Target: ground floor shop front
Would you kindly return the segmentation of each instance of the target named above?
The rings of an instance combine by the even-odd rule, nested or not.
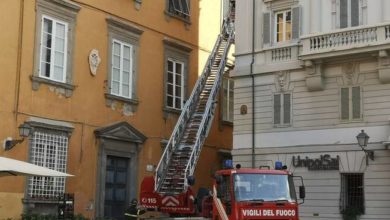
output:
[[[299,145],[279,147],[273,146],[269,143],[268,147],[254,149],[255,154],[252,158],[252,149],[243,147],[233,150],[233,159],[234,163],[239,163],[244,167],[252,167],[252,159],[255,159],[255,166],[258,167],[265,165],[272,165],[277,161],[283,162],[294,175],[303,177],[306,190],[306,198],[304,204],[300,205],[299,211],[301,220],[322,219],[320,220],[343,219],[343,215],[353,216],[356,215],[361,220],[372,219],[389,219],[390,213],[390,151],[385,143],[373,140],[369,145],[369,149],[374,152],[374,156],[367,159],[367,153],[362,150],[358,144],[344,142],[331,144],[321,144]],[[371,134],[374,138],[376,134]],[[295,142],[290,140],[290,144]],[[316,139],[320,141],[321,137]]]

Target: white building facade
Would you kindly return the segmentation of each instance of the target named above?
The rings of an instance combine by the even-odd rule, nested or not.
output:
[[[276,161],[283,161],[294,174],[303,176],[306,189],[306,199],[300,210],[300,219],[341,219],[346,216],[356,216],[360,219],[390,219],[390,55],[390,1],[384,0],[236,0],[236,41],[234,81],[234,112],[233,161],[247,167],[256,167]],[[358,145],[356,137],[362,130],[370,137],[367,145],[364,149]],[[373,151],[373,157],[369,157]]]

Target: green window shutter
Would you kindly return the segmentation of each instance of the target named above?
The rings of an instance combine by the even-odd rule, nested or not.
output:
[[[351,0],[351,25],[352,27],[357,26],[359,26],[359,0]]]
[[[286,124],[290,124],[291,122],[291,94],[284,94],[283,101],[283,116],[284,114],[283,123]]]
[[[299,7],[296,7],[292,8],[292,39],[298,39],[300,35],[300,24],[301,8]]]
[[[281,122],[281,98],[280,94],[276,94],[275,96],[274,94],[274,124],[280,124]]]
[[[341,91],[341,119],[344,120],[348,120],[349,118],[349,88],[342,88]]]
[[[361,98],[360,87],[353,87],[352,90],[352,113],[353,119],[357,119],[361,118]]]
[[[263,43],[266,44],[270,44],[271,42],[271,24],[270,13],[264,13],[263,16]]]
[[[340,0],[340,28],[344,28],[348,27],[348,0]]]

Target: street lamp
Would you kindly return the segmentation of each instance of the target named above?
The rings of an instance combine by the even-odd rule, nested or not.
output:
[[[362,149],[366,155],[366,164],[368,167],[368,158],[372,160],[374,160],[374,151],[370,150],[366,150],[366,149],[368,142],[369,136],[363,131],[365,130],[361,130],[361,131],[356,137],[359,145]]]
[[[21,124],[18,128],[19,130],[19,134],[22,138],[23,139],[10,140],[6,140],[4,145],[5,149],[5,150],[9,150],[13,148],[15,145],[23,142],[25,138],[29,136],[31,131],[31,127],[27,124],[23,123],[25,124]]]

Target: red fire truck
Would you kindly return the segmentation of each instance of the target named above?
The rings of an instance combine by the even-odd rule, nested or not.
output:
[[[154,192],[153,178],[145,178],[141,186],[141,193],[140,200],[143,207],[160,211],[168,214],[171,216],[200,216],[206,218],[229,220],[260,219],[274,220],[298,220],[298,201],[294,184],[294,178],[299,178],[301,185],[298,187],[299,191],[299,198],[303,200],[305,197],[305,189],[303,183],[302,177],[293,176],[292,173],[284,169],[280,163],[276,163],[275,169],[264,167],[258,169],[248,168],[241,168],[237,164],[236,169],[224,169],[216,172],[212,191],[207,195],[198,195],[196,200],[190,186],[187,191],[178,195],[164,195]]]
[[[203,71],[196,83],[190,96],[183,107],[179,118],[157,166],[156,167],[154,176],[145,177],[141,184],[140,203],[144,208],[160,211],[171,216],[200,216],[208,218],[228,220],[251,219],[261,219],[298,220],[298,206],[292,174],[284,169],[280,162],[275,164],[275,169],[252,169],[236,167],[234,170],[229,162],[227,168],[216,172],[215,179],[212,191],[205,189],[199,190],[196,197],[191,187],[195,181],[193,177],[203,144],[211,127],[219,94],[218,91],[222,83],[222,76],[230,65],[226,64],[230,46],[234,43],[235,0],[229,0],[229,10],[223,21],[221,32],[218,36],[213,49],[206,63]],[[300,188],[300,198],[304,199],[303,179]]]

